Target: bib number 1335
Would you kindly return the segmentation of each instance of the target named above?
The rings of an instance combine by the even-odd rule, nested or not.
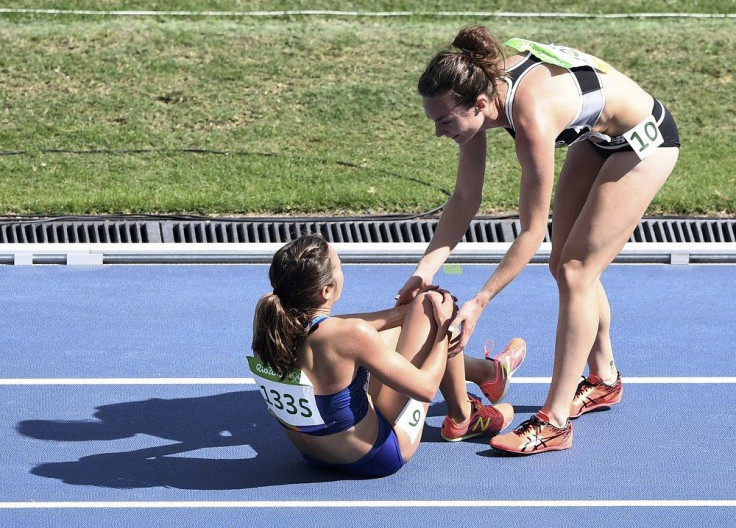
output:
[[[325,424],[318,410],[315,398],[313,386],[306,376],[298,369],[294,369],[283,379],[277,375],[267,366],[262,363],[258,358],[248,357],[250,367],[261,393],[271,413],[283,422],[289,425],[299,427]]]
[[[274,386],[266,387],[266,383],[261,383],[259,387],[266,402],[269,408],[275,411],[285,412],[287,416],[308,419],[312,418],[314,413],[311,407],[309,399],[300,394],[293,394],[292,392],[280,390],[278,386],[275,389]]]

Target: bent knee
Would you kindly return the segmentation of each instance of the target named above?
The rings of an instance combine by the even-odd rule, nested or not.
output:
[[[593,270],[585,266],[583,262],[576,260],[569,260],[557,263],[553,268],[550,264],[550,270],[557,283],[560,293],[582,291],[594,286],[598,278],[599,274],[597,270]]]
[[[428,310],[432,310],[430,295],[431,292],[426,291],[418,294],[413,299],[410,304],[410,309],[413,311],[428,313]]]

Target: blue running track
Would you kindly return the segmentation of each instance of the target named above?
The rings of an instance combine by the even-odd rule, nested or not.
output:
[[[613,310],[613,341],[625,388],[623,402],[612,409],[584,416],[574,423],[574,446],[568,451],[528,457],[506,457],[488,448],[487,439],[448,444],[438,434],[446,406],[438,394],[417,455],[397,474],[380,480],[353,480],[306,466],[267,413],[243,357],[249,353],[253,305],[268,288],[266,265],[124,266],[10,266],[0,269],[3,298],[0,321],[0,527],[79,527],[286,526],[492,526],[539,524],[547,527],[590,526],[733,526],[736,521],[736,265],[613,265],[603,277]],[[543,402],[551,369],[557,304],[555,285],[544,265],[531,265],[488,307],[467,350],[481,358],[485,339],[493,339],[499,352],[510,338],[521,335],[528,343],[528,355],[508,396],[517,411],[514,426],[536,411]],[[345,265],[346,287],[336,312],[345,313],[385,308],[413,268],[409,265]],[[490,266],[450,266],[435,279],[465,301],[490,273]]]

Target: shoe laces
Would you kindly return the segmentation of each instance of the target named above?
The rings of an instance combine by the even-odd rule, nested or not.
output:
[[[484,355],[485,359],[491,359],[490,356],[492,352],[495,347],[495,343],[491,340],[488,340],[484,345]]]
[[[494,416],[498,411],[491,406],[484,406],[479,400],[475,398],[468,394],[472,407],[471,416],[474,415],[477,417],[489,417]]]
[[[594,388],[594,385],[585,377],[579,384],[576,390],[575,396],[576,398],[584,395]]]
[[[544,422],[539,419],[536,415],[535,415],[521,423],[518,427],[514,429],[514,433],[519,436],[523,436],[533,430],[539,435],[543,426]]]

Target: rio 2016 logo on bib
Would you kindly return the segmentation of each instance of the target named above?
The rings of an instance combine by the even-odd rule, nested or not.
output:
[[[255,377],[262,395],[271,413],[281,421],[291,426],[300,427],[316,425],[323,425],[324,421],[319,413],[314,395],[314,387],[305,374],[298,369],[293,369],[283,380],[268,366],[259,359],[252,356],[247,356],[250,368]]]

